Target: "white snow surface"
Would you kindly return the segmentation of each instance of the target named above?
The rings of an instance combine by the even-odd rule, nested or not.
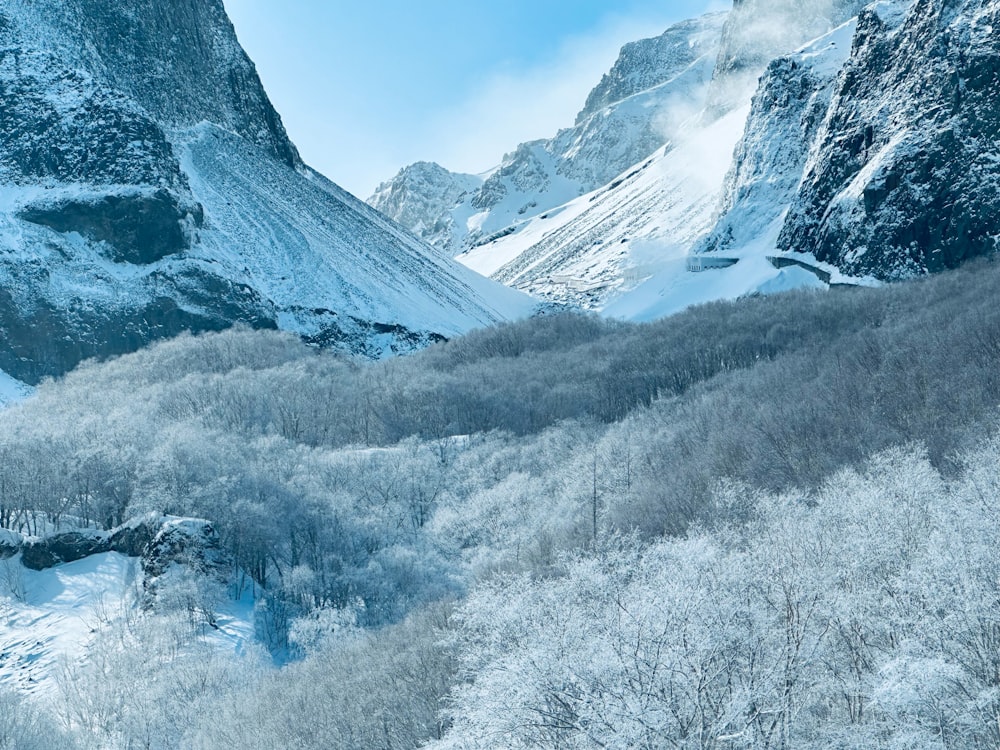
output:
[[[127,616],[139,616],[142,573],[138,560],[110,551],[41,571],[28,570],[21,565],[20,554],[0,562],[0,685],[44,698],[51,698],[58,689],[57,680],[63,664],[84,664],[101,631],[119,624]],[[219,627],[207,636],[222,651],[240,653],[253,639],[253,600],[249,595],[238,601],[220,603],[217,622]]]
[[[25,400],[34,393],[34,388],[0,370],[0,408]]]
[[[456,335],[474,328],[528,315],[537,304],[528,297],[465,270],[403,232],[377,212],[314,171],[297,172],[271,160],[258,158],[243,140],[208,123],[179,135],[182,168],[189,178],[194,195],[206,210],[206,225],[191,255],[225,267],[234,278],[244,276],[248,283],[283,310],[325,309],[371,321],[399,324],[411,330]]]
[[[104,553],[42,571],[32,571],[22,567],[19,555],[0,563],[0,684],[28,693],[50,693],[56,689],[55,680],[61,660],[80,661],[94,640],[96,631],[105,623],[122,618],[132,596],[137,573],[137,561],[116,553]]]
[[[802,267],[776,268],[768,258],[786,255],[829,275],[832,283],[871,284],[872,280],[848,278],[831,265],[818,262],[809,254],[778,252],[776,243],[787,212],[807,168],[807,152],[797,153],[793,144],[801,142],[802,113],[825,107],[837,78],[850,52],[857,21],[852,20],[788,56],[797,80],[805,80],[808,71],[817,85],[813,97],[802,100],[800,108],[762,108],[756,101],[752,113],[740,135],[734,164],[726,177],[725,192],[721,194],[722,215],[714,215],[710,227],[717,239],[709,245],[716,256],[738,261],[730,267],[690,272],[685,257],[703,249],[704,241],[689,242],[675,250],[668,263],[637,288],[610,301],[602,310],[609,316],[644,322],[672,314],[696,304],[717,300],[730,300],[753,294],[770,294],[797,288],[827,288],[818,275]],[[657,255],[661,260],[671,256],[661,250]]]
[[[582,301],[589,308],[601,310],[615,297],[662,270],[681,265],[690,248],[711,228],[734,147],[741,136],[748,109],[744,106],[702,129],[693,118],[684,137],[598,190],[515,226],[511,233],[463,254],[457,258],[473,269],[535,295],[566,302]]]

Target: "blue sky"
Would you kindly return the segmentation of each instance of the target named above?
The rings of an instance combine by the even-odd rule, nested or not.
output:
[[[612,64],[623,42],[661,33],[670,23],[729,5],[722,0],[360,0],[294,0],[286,4],[268,0],[224,0],[243,44],[257,65],[263,82],[306,161],[362,198],[407,163],[430,159],[456,171],[481,172],[497,164],[505,151],[525,140],[552,135],[559,127],[571,124],[589,91]]]

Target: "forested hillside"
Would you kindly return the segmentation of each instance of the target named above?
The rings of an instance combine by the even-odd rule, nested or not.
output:
[[[81,526],[104,530],[157,513],[208,519],[229,562],[221,582],[163,589],[147,613],[93,623],[89,658],[64,665],[54,693],[32,698],[29,709],[0,712],[0,748],[25,748],[36,724],[67,733],[58,746],[181,748],[492,747],[871,748],[996,746],[999,708],[997,543],[1000,314],[993,302],[1000,266],[984,260],[961,270],[890,287],[806,292],[712,304],[652,324],[632,325],[569,313],[483,330],[403,359],[367,364],[311,348],[286,334],[245,330],[178,338],[109,362],[90,362],[0,415],[0,526],[22,535]],[[257,649],[226,655],[212,639],[226,595],[254,594]],[[18,573],[0,561],[7,591]]]

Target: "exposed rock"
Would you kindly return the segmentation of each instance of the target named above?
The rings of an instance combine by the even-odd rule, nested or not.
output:
[[[158,514],[153,513],[130,520],[110,532],[110,540],[111,550],[130,557],[139,557],[145,554],[149,546],[169,519]]]
[[[179,518],[167,518],[144,550],[141,562],[142,568],[149,582],[165,574],[172,565],[179,565],[205,575],[218,575],[225,570],[229,561],[221,549],[218,536],[210,522],[204,520]]]
[[[579,125],[601,110],[637,94],[667,83],[704,58],[707,53],[714,54],[719,41],[719,30],[726,14],[715,14],[681,22],[674,25],[661,36],[637,41],[624,45],[615,64],[590,93],[583,108],[577,116],[575,124]]]
[[[257,328],[276,328],[275,311],[251,289],[197,268],[179,272],[172,276],[153,272],[140,288],[147,295],[126,308],[74,295],[63,305],[47,300],[53,285],[52,275],[43,261],[20,266],[16,285],[0,289],[0,319],[3,323],[3,335],[0,339],[0,369],[25,382],[36,384],[46,377],[58,376],[85,359],[106,357],[134,351],[155,340],[176,335],[183,331],[200,332],[225,330],[235,319]],[[63,260],[57,250],[48,247],[47,255],[57,256],[56,264]],[[4,273],[0,262],[0,278]]]
[[[21,549],[22,554],[21,561],[24,566],[33,570],[43,570],[59,564],[76,561],[92,555],[111,551],[110,533],[91,530],[77,530],[68,532],[58,533],[44,537],[25,541]]]
[[[0,560],[8,559],[14,556],[21,550],[24,540],[21,534],[5,529],[0,529]]]
[[[302,164],[263,88],[252,63],[241,48],[221,0],[131,0],[124,4],[119,0],[33,0],[10,18],[8,25],[27,33],[44,35],[48,44],[57,44],[60,56],[74,67],[98,76],[110,87],[121,92],[160,123],[170,128],[192,127],[203,121],[217,123],[291,167]]]
[[[414,233],[448,256],[452,257],[462,250],[456,237],[460,234],[451,211],[483,185],[482,177],[451,172],[435,163],[419,162],[402,169],[392,180],[380,184],[368,202],[377,209]]]
[[[186,229],[202,225],[203,216],[202,207],[196,204],[189,207],[180,206],[175,195],[163,188],[150,193],[142,192],[99,196],[90,200],[70,198],[51,205],[26,207],[19,212],[19,217],[27,221],[49,227],[59,232],[76,232],[93,241],[107,243],[110,258],[117,262],[126,262],[141,265],[148,264],[190,248],[190,233]]]
[[[799,194],[778,241],[782,249],[809,252],[851,274],[895,279],[954,267],[966,259],[995,252],[1000,231],[1000,147],[995,136],[1000,129],[1000,4],[996,0],[919,0],[915,3],[879,3],[861,14],[852,55],[846,66]]]
[[[699,252],[741,251],[759,241],[767,243],[767,249],[773,249],[783,216],[797,195],[812,145],[823,124],[840,71],[850,54],[855,24],[849,23],[796,53],[776,59],[770,64],[762,77],[727,177],[718,220],[713,230],[698,248]]]

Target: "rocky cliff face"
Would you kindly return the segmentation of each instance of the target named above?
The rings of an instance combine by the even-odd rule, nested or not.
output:
[[[824,123],[840,71],[850,54],[856,24],[852,21],[796,53],[772,60],[760,80],[741,139],[736,148],[726,181],[714,228],[697,247],[698,252],[740,253],[758,244],[766,251],[773,249],[785,214],[798,192],[812,145]]]
[[[725,14],[713,14],[672,26],[662,36],[625,45],[616,63],[589,96],[574,125],[559,132],[554,138],[522,144],[505,156],[501,164],[477,189],[465,175],[454,175],[434,164],[435,180],[425,180],[420,190],[413,181],[414,173],[428,174],[426,165],[406,168],[393,180],[382,185],[369,200],[370,204],[451,254],[492,240],[516,225],[610,182],[671,140],[684,119],[700,109],[713,71]]]
[[[451,172],[435,163],[427,162],[418,162],[403,169],[391,180],[380,185],[367,202],[449,257],[456,255],[461,249],[458,238],[462,235],[452,211],[456,207],[477,193],[483,183],[483,177]]]
[[[383,356],[529,311],[531,303],[452,264],[302,164],[218,0],[5,0],[0,3],[0,336],[0,369],[28,383],[64,372],[84,358],[122,353],[184,330],[217,330],[236,323],[292,329],[317,342],[371,356]]]
[[[300,160],[265,92],[252,63],[239,45],[221,0],[131,0],[125,4],[120,0],[6,0],[8,26],[15,26],[21,39],[55,52],[66,67],[85,70],[104,84],[128,97],[160,124],[170,128],[189,127],[207,120],[231,131],[288,165],[300,165]]]
[[[668,82],[697,62],[707,54],[711,57],[716,50],[720,33],[719,24],[724,23],[725,15],[718,14],[675,24],[661,36],[632,42],[623,47],[615,64],[590,93],[583,108],[575,120],[578,126],[598,112],[630,97]]]
[[[969,257],[995,252],[1000,231],[1000,149],[996,137],[1000,124],[1000,4],[996,0],[918,0],[914,3],[879,3],[861,14],[851,57],[842,74],[822,131],[818,134],[805,178],[780,236],[778,245],[785,250],[808,252],[851,273],[891,279],[953,267]]]

